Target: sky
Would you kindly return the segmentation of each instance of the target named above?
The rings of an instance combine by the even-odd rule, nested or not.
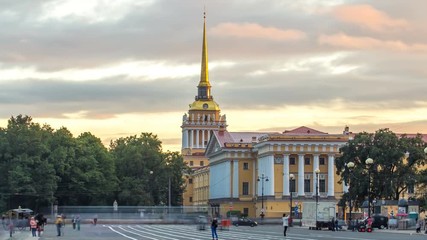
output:
[[[84,0],[0,0],[0,127],[6,127],[11,116],[28,115],[36,122],[49,125],[56,129],[67,127],[75,137],[84,132],[91,132],[108,145],[111,140],[147,132],[155,133],[163,143],[163,150],[180,151],[182,115],[187,112],[196,95],[200,75],[203,25],[203,12],[206,11],[207,34],[209,54],[209,77],[214,98],[227,118],[229,131],[283,131],[305,126],[329,133],[341,133],[347,124],[354,133],[388,128],[397,133],[427,133],[427,13],[427,0],[375,0],[367,1],[323,0],[239,0]]]

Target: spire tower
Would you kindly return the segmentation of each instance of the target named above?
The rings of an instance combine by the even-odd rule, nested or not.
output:
[[[206,33],[206,12],[204,12],[204,18],[203,33],[202,52],[201,73],[200,77],[200,81],[198,85],[198,95],[196,96],[196,100],[211,100],[212,98],[210,91],[211,87],[209,80],[208,61],[208,51]]]

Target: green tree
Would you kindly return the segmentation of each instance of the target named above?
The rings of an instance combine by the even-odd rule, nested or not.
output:
[[[54,167],[49,161],[50,150],[48,144],[49,141],[52,136],[52,129],[47,125],[41,126],[37,123],[33,123],[31,117],[19,115],[16,117],[12,117],[8,122],[7,128],[1,130],[0,145],[0,165],[2,176],[1,190],[3,194],[7,195],[10,207],[17,207],[18,205],[31,207],[35,209],[39,209],[39,206],[51,201],[52,189],[56,188],[56,179]]]
[[[110,145],[110,150],[115,160],[116,171],[119,182],[120,189],[117,193],[118,200],[124,205],[166,205],[168,201],[168,180],[171,179],[172,204],[176,205],[182,202],[182,196],[183,186],[182,173],[186,167],[180,154],[175,152],[162,153],[161,142],[157,137],[151,133],[141,133],[140,136],[132,136],[115,140]]]
[[[399,136],[387,129],[381,129],[373,133],[363,132],[355,135],[353,139],[340,149],[341,156],[336,159],[337,174],[341,177],[340,182],[348,182],[350,176],[351,182],[350,191],[352,199],[356,200],[355,205],[359,207],[368,196],[369,170],[371,174],[371,188],[370,195],[371,199],[393,199],[397,200],[402,193],[407,190],[407,186],[415,183],[419,174],[418,167],[425,164],[425,159],[423,155],[423,147],[425,144],[419,134],[415,137]],[[346,164],[350,162],[354,162],[355,166],[351,174],[346,169]],[[375,162],[370,166],[366,165],[365,160],[371,157]]]

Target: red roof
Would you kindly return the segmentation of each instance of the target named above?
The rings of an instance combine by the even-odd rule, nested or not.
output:
[[[292,130],[286,130],[282,133],[286,135],[301,134],[305,134],[303,135],[310,134],[329,134],[324,132],[323,132],[310,128],[303,126],[300,127]]]

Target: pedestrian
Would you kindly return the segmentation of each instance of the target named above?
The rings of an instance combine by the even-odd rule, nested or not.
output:
[[[96,226],[98,218],[98,215],[96,214],[94,215],[93,224]]]
[[[61,236],[61,228],[63,224],[63,223],[61,215],[57,215],[57,217],[55,223],[57,230],[57,236]]]
[[[77,230],[80,231],[80,217],[78,214],[76,218]]]
[[[73,230],[77,229],[76,228],[76,218],[73,214],[72,218],[72,222]]]
[[[331,223],[331,227],[332,229],[330,230],[335,231],[335,219],[333,216]]]
[[[420,233],[421,231],[420,221],[417,221],[416,224],[416,233]]]
[[[36,236],[37,227],[37,223],[34,217],[31,217],[30,220],[30,222],[29,222],[32,235],[32,237],[36,237],[37,235]]]
[[[218,221],[216,217],[214,217],[212,221],[211,226],[212,239],[214,240],[218,240],[217,229],[218,225]]]
[[[15,227],[12,219],[9,219],[9,225],[8,226],[10,234],[10,237],[11,239],[14,232],[14,227]]]
[[[282,223],[284,230],[284,236],[286,236],[287,231],[289,223],[289,217],[285,214],[284,213],[282,219]]]
[[[338,219],[336,219],[335,222],[335,230],[338,231],[339,231]]]

